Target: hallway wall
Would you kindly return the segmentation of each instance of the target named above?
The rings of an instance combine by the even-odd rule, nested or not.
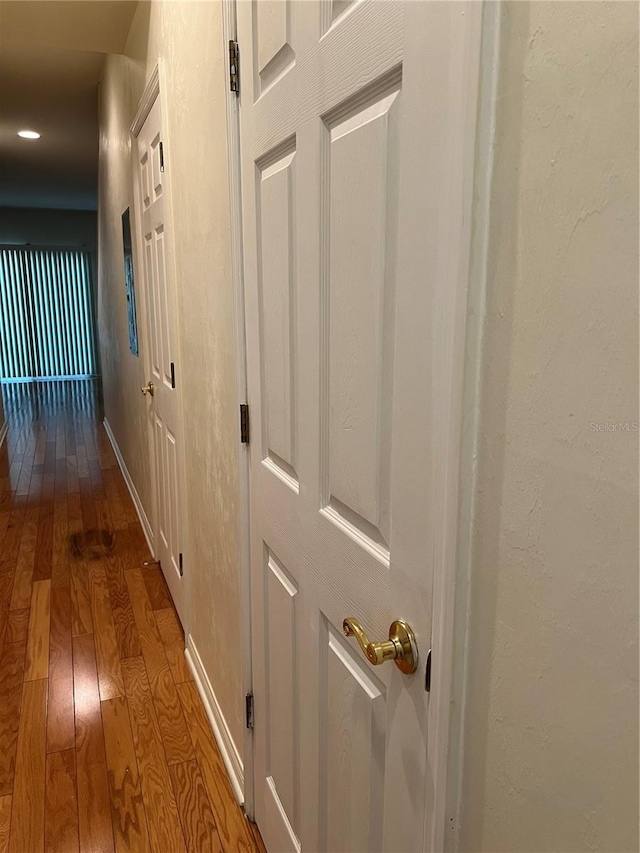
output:
[[[0,207],[0,244],[19,245],[26,244],[50,247],[56,246],[71,247],[83,247],[95,249],[97,241],[97,213],[93,210],[80,210]]]
[[[467,473],[477,464],[470,562],[469,626],[458,850],[469,851],[629,851],[638,849],[638,434],[633,425],[638,419],[638,11],[637,3],[530,3],[503,3],[481,375],[477,391],[480,407],[477,441]],[[605,423],[630,423],[630,431],[607,429]],[[471,382],[476,366],[474,353],[469,356]]]
[[[142,90],[159,57],[165,62],[169,114],[165,163],[172,177],[180,341],[178,380],[182,381],[187,433],[185,445],[190,549],[185,552],[185,571],[190,577],[189,628],[238,751],[242,754],[243,704],[238,628],[240,621],[237,455],[238,437],[233,326],[233,293],[230,270],[230,239],[225,112],[225,76],[220,2],[158,2],[140,3],[132,24],[124,56],[108,56],[104,70],[100,124],[100,314],[106,412],[146,508],[151,509],[145,406],[141,393],[143,360],[130,355],[128,346],[119,216],[127,205],[133,207],[129,128]],[[140,282],[140,263],[135,270]]]

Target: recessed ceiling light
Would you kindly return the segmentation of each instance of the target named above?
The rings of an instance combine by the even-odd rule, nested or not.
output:
[[[18,136],[22,138],[29,139],[40,139],[40,133],[30,130],[22,130],[18,132]]]

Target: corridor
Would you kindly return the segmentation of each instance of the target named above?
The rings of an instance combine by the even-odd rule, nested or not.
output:
[[[2,385],[8,432],[0,451],[0,852],[153,850],[162,853],[178,851],[264,851],[257,829],[247,821],[235,800],[200,698],[183,655],[184,636],[159,566],[143,566],[151,557],[132,503],[102,423],[99,383],[90,381]]]

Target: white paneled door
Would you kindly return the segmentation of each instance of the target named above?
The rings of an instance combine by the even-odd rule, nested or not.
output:
[[[155,556],[159,561],[180,617],[184,622],[184,599],[181,557],[179,418],[179,400],[176,385],[177,334],[176,325],[176,301],[168,255],[167,219],[168,207],[164,167],[160,96],[155,101],[137,137],[138,172],[143,261],[145,274],[145,296],[147,311],[147,363],[149,372],[147,390],[153,463],[154,493],[154,534]]]
[[[244,253],[249,402],[252,432],[250,445],[253,674],[255,713],[255,814],[269,851],[422,851],[430,834],[429,811],[434,801],[425,667],[432,640],[434,579],[451,561],[451,529],[442,508],[454,504],[443,446],[456,445],[455,388],[463,346],[463,299],[469,189],[463,180],[473,149],[474,74],[467,73],[479,18],[474,3],[264,0],[238,3]],[[344,618],[356,616],[373,641],[388,640],[391,621],[404,619],[416,632],[419,657],[417,672],[407,676],[391,661],[372,667],[353,636],[343,634]]]

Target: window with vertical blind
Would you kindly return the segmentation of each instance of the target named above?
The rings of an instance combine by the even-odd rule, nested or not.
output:
[[[97,371],[91,253],[77,250],[50,250],[0,247],[0,380],[18,380],[94,376]]]

